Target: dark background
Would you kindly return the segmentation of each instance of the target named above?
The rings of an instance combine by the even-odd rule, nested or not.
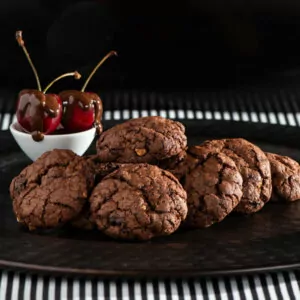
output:
[[[223,89],[248,85],[280,84],[284,82],[298,82],[300,71],[300,1],[268,0],[247,0],[231,1],[213,0],[199,1],[195,0],[179,1],[132,1],[110,0],[78,1],[64,0],[60,1],[46,0],[0,0],[0,30],[1,34],[0,63],[1,88],[17,91],[24,88],[36,88],[35,80],[23,53],[15,41],[15,30],[22,30],[27,47],[38,70],[43,86],[56,76],[66,71],[79,70],[85,78],[98,61],[111,49],[117,50],[120,56],[111,59],[99,70],[89,86],[89,90],[138,88],[139,89]],[[53,91],[72,88],[78,88],[83,84],[70,79],[66,79],[53,87]]]

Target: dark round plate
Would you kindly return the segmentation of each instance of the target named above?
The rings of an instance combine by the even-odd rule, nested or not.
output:
[[[108,277],[141,277],[222,275],[283,269],[300,267],[300,201],[290,204],[278,204],[268,203],[262,211],[252,216],[229,216],[222,222],[207,229],[184,232],[179,231],[171,236],[157,239],[144,243],[116,242],[97,232],[87,232],[69,229],[63,229],[41,233],[30,233],[19,226],[14,217],[8,192],[8,187],[12,178],[20,172],[30,162],[21,152],[11,136],[8,132],[0,132],[0,139],[0,254],[0,267],[7,269],[15,269],[33,272],[44,272],[52,274],[77,275],[94,275]],[[298,128],[259,124],[199,121],[186,122],[189,144],[196,144],[207,138],[234,137],[243,137],[255,142],[265,150],[288,155],[300,162],[300,132]],[[94,152],[94,144],[88,151]],[[114,123],[105,123],[107,128]]]

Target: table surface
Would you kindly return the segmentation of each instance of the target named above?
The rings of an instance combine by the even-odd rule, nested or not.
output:
[[[4,271],[1,273],[0,290],[0,300],[19,299],[113,299],[145,299],[149,300],[202,299],[229,299],[267,299],[300,299],[300,270],[229,277],[173,280],[153,281],[126,281],[121,279],[117,280],[87,279],[81,278],[75,279],[23,274]],[[237,112],[232,111],[182,110],[173,110],[131,111],[125,110],[105,111],[104,120],[117,120],[150,115],[159,115],[166,117],[184,119],[224,119],[230,121],[261,122],[299,127],[300,112],[286,114],[280,111],[260,112],[262,113],[241,111]],[[15,120],[15,116],[3,113],[0,117],[2,130],[7,130],[11,121]]]

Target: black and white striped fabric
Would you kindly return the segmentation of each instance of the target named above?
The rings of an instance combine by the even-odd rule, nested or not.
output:
[[[294,113],[272,112],[267,113],[263,112],[250,112],[226,111],[222,112],[218,111],[200,111],[202,110],[195,111],[189,110],[185,111],[180,109],[178,110],[149,110],[151,111],[144,110],[140,111],[136,110],[131,111],[127,110],[123,110],[105,111],[104,114],[103,119],[108,121],[113,120],[119,121],[120,120],[127,120],[131,118],[135,118],[147,116],[155,116],[159,115],[166,118],[182,120],[186,119],[189,120],[214,120],[237,121],[245,122],[277,124],[291,126],[300,126],[300,113]],[[10,124],[16,121],[16,116],[5,113],[0,115],[1,125],[1,130],[7,130]]]
[[[218,278],[202,278],[190,280],[140,281],[81,279],[46,277],[7,272],[1,272],[0,293],[0,300],[34,299],[41,300],[67,299],[86,300],[94,299],[155,300],[218,300],[238,300],[247,299],[252,300],[300,299],[300,271],[296,270],[277,273]],[[134,94],[119,94],[103,96],[109,104],[104,113],[104,120],[124,120],[141,116],[156,115],[176,119],[221,120],[251,122],[258,122],[294,126],[300,126],[300,104],[298,107],[300,92],[296,90],[287,92],[283,90],[264,98],[263,102],[258,100],[258,96],[254,93],[245,96],[233,95],[222,96],[220,101],[215,102],[210,100],[218,96],[212,94],[208,97],[202,96],[202,101],[195,101],[190,96],[179,102],[173,101],[169,102],[167,97],[161,97],[157,95],[144,95],[143,102],[150,105],[141,105],[138,96]],[[1,130],[7,130],[16,119],[9,109],[3,110],[0,116]],[[123,107],[123,110],[117,110],[118,107]],[[154,107],[164,108],[158,110]]]
[[[27,300],[31,299],[42,300],[56,300],[60,299],[89,300],[95,299],[100,300],[114,300],[118,299],[131,300],[176,300],[214,300],[218,299],[225,300],[235,300],[244,299],[263,300],[300,299],[300,292],[299,287],[300,273],[297,271],[292,271],[270,274],[264,274],[233,277],[196,279],[190,280],[136,281],[117,280],[115,281],[91,279],[78,279],[32,276],[23,274],[3,272],[1,277],[0,292],[0,300],[15,300],[22,299]]]

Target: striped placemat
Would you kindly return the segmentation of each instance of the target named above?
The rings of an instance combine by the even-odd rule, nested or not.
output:
[[[235,121],[259,123],[279,124],[285,126],[300,127],[300,113],[274,112],[262,112],[230,111],[226,111],[220,112],[220,111],[182,110],[140,110],[142,111],[134,110],[130,111],[125,109],[125,110],[104,111],[103,120],[127,120],[131,118],[135,118],[147,116],[155,116],[160,115],[160,116],[172,119],[186,120],[216,120]],[[0,114],[1,130],[7,130],[10,124],[17,121],[16,116],[8,113]]]
[[[251,299],[255,300],[266,299],[275,300],[300,299],[300,291],[299,287],[300,273],[297,271],[292,271],[270,274],[264,274],[233,277],[196,279],[192,280],[133,281],[119,280],[114,281],[93,279],[89,280],[83,279],[79,279],[33,276],[22,274],[2,272],[0,288],[0,300],[36,299],[37,300],[78,299],[87,300],[96,299],[102,300],[107,299],[142,300],[196,300],[201,299],[206,300],[219,299],[224,300]]]

